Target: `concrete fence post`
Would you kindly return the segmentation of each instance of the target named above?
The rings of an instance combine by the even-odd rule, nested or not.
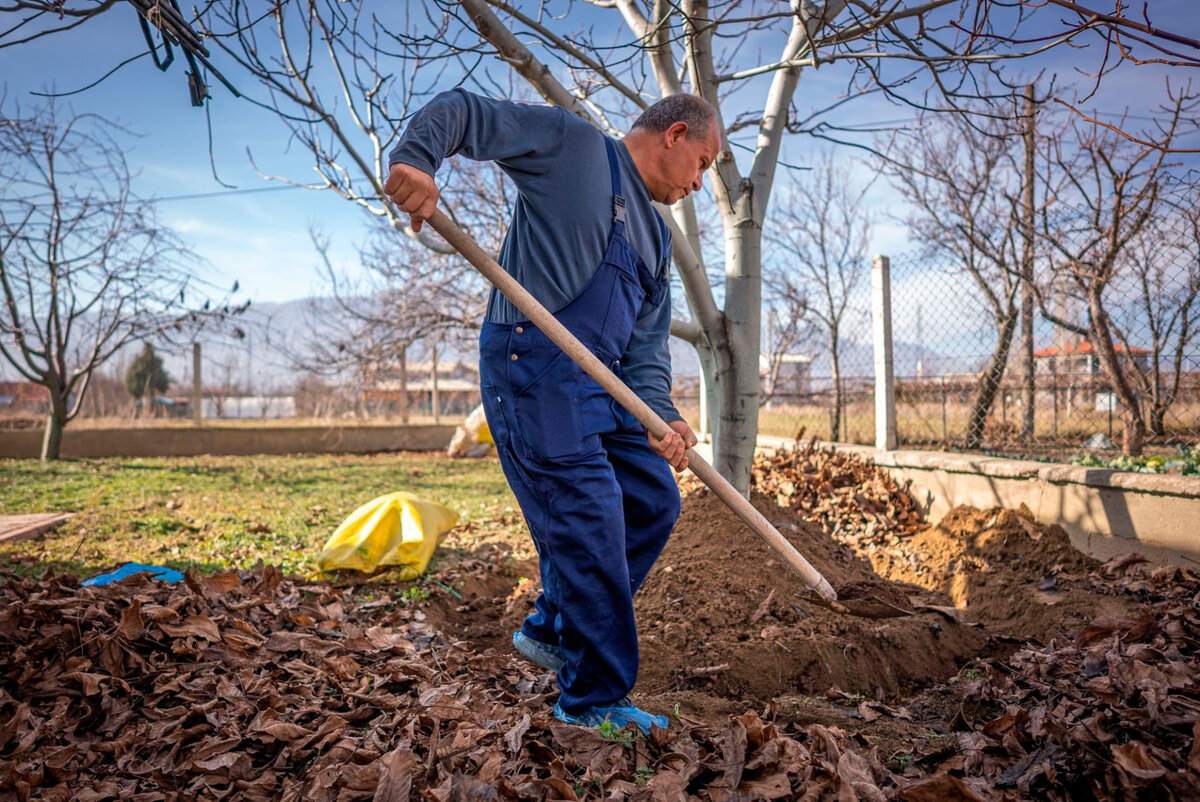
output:
[[[875,446],[882,450],[893,450],[897,448],[891,309],[890,284],[890,259],[878,254],[873,260],[871,273],[872,281],[872,320],[874,355],[875,397]]]

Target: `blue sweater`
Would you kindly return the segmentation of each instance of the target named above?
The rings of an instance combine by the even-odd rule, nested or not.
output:
[[[390,163],[406,163],[434,176],[444,159],[457,154],[476,160],[494,160],[514,182],[519,194],[498,262],[552,313],[562,309],[585,288],[602,260],[612,224],[612,186],[602,132],[563,108],[492,100],[458,89],[440,94],[412,117],[400,141],[390,153]],[[670,400],[671,377],[668,341],[671,313],[670,294],[658,308],[643,307],[621,365],[624,381],[666,421],[683,419]],[[626,206],[626,237],[659,278],[669,269],[670,234],[664,243],[646,185],[625,145],[616,142]],[[486,318],[491,322],[514,323],[526,317],[498,292],[492,291]]]

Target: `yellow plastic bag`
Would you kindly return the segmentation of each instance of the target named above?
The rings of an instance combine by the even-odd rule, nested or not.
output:
[[[491,454],[494,443],[486,418],[482,404],[479,404],[456,429],[451,441],[447,447],[447,455],[455,458],[468,457],[482,457]]]
[[[406,492],[395,492],[377,498],[359,507],[332,534],[317,557],[319,572],[343,569],[351,569],[369,573],[381,566],[402,565],[401,580],[413,580],[424,571],[442,535],[458,523],[459,515],[452,509]]]

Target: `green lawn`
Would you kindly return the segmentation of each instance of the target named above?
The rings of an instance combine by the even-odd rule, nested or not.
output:
[[[130,561],[209,571],[251,567],[259,560],[305,576],[314,570],[317,551],[339,523],[360,504],[385,493],[405,490],[454,508],[463,519],[446,545],[452,549],[493,533],[511,535],[524,527],[496,460],[451,460],[440,454],[408,454],[96,459],[43,463],[33,460],[0,460],[0,512],[7,514],[66,511],[80,514],[50,536],[18,543],[0,544],[0,568],[37,575],[48,569],[85,576]]]

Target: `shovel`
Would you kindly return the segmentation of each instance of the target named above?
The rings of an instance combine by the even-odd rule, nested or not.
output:
[[[606,390],[650,432],[658,439],[673,430],[626,385],[620,380],[466,233],[438,208],[428,219],[433,228],[574,361]],[[870,618],[882,618],[910,615],[914,612],[902,594],[885,586],[875,587],[875,582],[863,593],[864,583],[857,584],[851,598],[841,600],[829,583],[769,522],[766,518],[719,473],[690,447],[686,453],[690,469],[791,567],[800,577],[809,591],[804,598],[836,612]]]

